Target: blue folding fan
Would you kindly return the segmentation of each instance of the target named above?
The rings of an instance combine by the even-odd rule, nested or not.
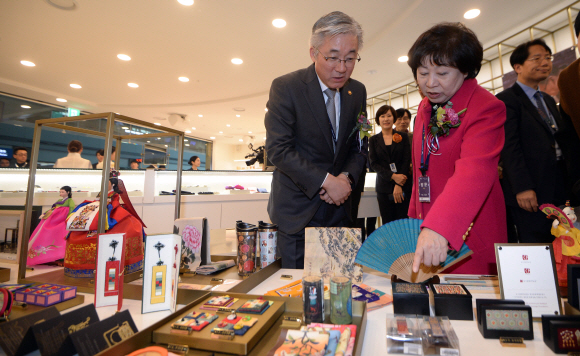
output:
[[[469,256],[473,253],[464,242],[459,252],[450,249],[446,260],[438,266],[426,267],[422,265],[418,273],[412,273],[412,265],[421,225],[424,220],[414,219],[401,219],[385,224],[373,232],[365,241],[359,250],[354,262],[388,274],[395,274],[399,278],[411,282],[421,282],[448,268],[458,262]]]

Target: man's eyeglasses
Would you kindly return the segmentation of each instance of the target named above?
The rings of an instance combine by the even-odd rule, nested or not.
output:
[[[540,56],[535,56],[527,59],[527,61],[530,61],[535,63],[539,63],[543,61],[544,60],[550,61],[550,62],[554,60],[554,56],[550,55],[544,57]]]
[[[356,54],[356,57],[348,57],[344,59],[339,59],[338,57],[328,56],[328,57],[323,55],[317,48],[315,48],[327,62],[329,64],[334,66],[338,65],[342,62],[344,62],[345,66],[349,68],[350,68],[354,67],[355,63],[360,61],[361,59],[360,55]]]

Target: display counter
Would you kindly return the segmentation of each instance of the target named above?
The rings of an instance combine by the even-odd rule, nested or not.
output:
[[[238,171],[182,171],[182,190],[197,193],[193,195],[181,194],[181,218],[192,217],[207,217],[210,229],[225,229],[234,228],[237,220],[255,223],[259,221],[270,221],[267,211],[269,193],[254,193],[257,188],[271,190],[272,172]],[[174,191],[177,171],[131,170],[122,170],[120,177],[124,183],[135,209],[147,226],[145,230],[146,234],[158,234],[171,233],[173,229],[175,195],[161,195],[161,191],[170,192]],[[94,200],[99,190],[102,177],[101,170],[45,169],[37,169],[35,182],[36,188],[33,206],[41,206],[43,212],[47,210],[59,199],[58,192],[61,186],[70,185],[73,191],[73,200],[77,205],[85,200]],[[4,206],[24,206],[28,179],[28,170],[20,169],[0,169],[0,209]],[[374,189],[376,173],[368,173],[365,182],[365,187],[359,208],[359,217],[375,217],[380,215]],[[224,187],[240,185],[247,189],[253,189],[247,194],[232,193]],[[211,195],[198,195],[199,191],[219,193]]]

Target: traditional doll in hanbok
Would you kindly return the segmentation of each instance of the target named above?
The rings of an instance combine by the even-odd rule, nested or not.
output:
[[[68,232],[66,229],[66,222],[67,216],[75,209],[75,204],[72,199],[71,187],[67,186],[63,186],[60,190],[59,194],[62,199],[53,204],[52,207],[43,214],[40,222],[32,234],[29,241],[28,248],[28,252],[27,265],[36,265],[55,261],[64,258],[65,252],[65,239]]]
[[[67,221],[67,228],[70,232],[66,244],[66,253],[64,263],[65,275],[70,277],[93,278],[96,265],[96,253],[99,200],[94,201],[85,201],[79,205],[69,217]],[[126,274],[142,270],[143,264],[143,241],[145,234],[143,228],[145,226],[134,209],[128,196],[122,180],[118,179],[118,172],[113,170],[110,175],[107,208],[106,233],[125,233],[125,263],[124,270]]]

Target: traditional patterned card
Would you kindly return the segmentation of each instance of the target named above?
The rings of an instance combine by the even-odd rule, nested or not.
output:
[[[486,325],[489,330],[511,330],[528,331],[530,330],[529,317],[527,311],[517,310],[494,310],[488,309],[485,316],[486,318]]]
[[[188,314],[181,319],[177,321],[171,325],[171,333],[189,334],[193,331],[200,331],[206,326],[210,324],[218,318],[218,316],[214,314],[197,312],[193,312]]]
[[[202,305],[209,307],[223,307],[230,303],[234,298],[231,297],[227,295],[223,296],[215,296],[211,298],[206,302]]]
[[[245,302],[239,309],[238,307],[238,312],[249,313],[260,313],[266,308],[269,306],[269,302],[265,300],[257,299],[252,299]]]
[[[280,288],[269,291],[264,294],[270,296],[293,297],[302,297],[302,280],[298,280],[290,283]]]
[[[338,275],[346,276],[350,278],[354,284],[362,282],[362,266],[354,263],[357,253],[361,246],[361,230],[354,228],[326,228],[314,227],[305,229],[305,251],[304,276],[313,275],[319,275],[323,277],[325,284],[328,284],[331,277]]]
[[[433,284],[433,286],[437,294],[443,294],[462,295],[467,295],[467,293],[461,285],[445,284]]]
[[[393,293],[399,293],[420,294],[427,294],[427,293],[422,284],[414,283],[393,283]]]
[[[367,303],[367,312],[369,312],[383,307],[393,302],[393,298],[390,294],[386,294],[386,293],[379,290],[371,287],[365,284],[360,284],[359,286],[363,289],[367,291],[371,292],[379,296],[380,297],[378,301]]]
[[[210,306],[212,305],[206,306],[204,305],[200,307],[200,309],[207,310],[217,311],[221,306]],[[238,298],[233,298],[230,302],[224,305],[223,307],[229,308],[239,300]]]
[[[186,218],[174,220],[174,233],[182,236],[182,245],[180,259],[180,263],[181,267],[195,273],[198,266],[207,264],[210,260],[210,248],[208,239],[209,233],[208,235],[207,219],[200,217],[198,218]]]
[[[353,284],[352,287],[352,299],[355,300],[368,303],[374,302],[379,300],[380,296],[376,294],[366,290],[357,285]]]
[[[175,311],[176,303],[179,272],[179,267],[181,252],[181,236],[174,234],[167,234],[165,235],[150,235],[146,237],[145,246],[143,274],[143,286],[142,313],[166,310]]]
[[[325,333],[295,330],[288,330],[284,343],[276,351],[274,355],[277,356],[285,356],[289,355],[298,356],[314,355],[321,356],[325,355],[325,351],[329,342],[329,334]]]
[[[125,252],[124,233],[119,234],[102,234],[98,236],[97,243],[97,252],[95,280],[95,298],[94,303],[96,307],[118,305],[117,311],[121,309],[123,300],[124,268]]]

